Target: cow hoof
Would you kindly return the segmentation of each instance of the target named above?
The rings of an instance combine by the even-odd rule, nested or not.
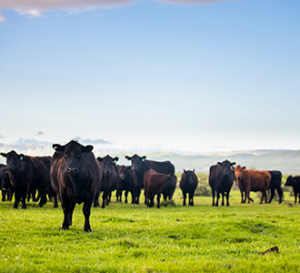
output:
[[[86,233],[92,233],[92,230],[90,228],[89,230],[85,230]]]

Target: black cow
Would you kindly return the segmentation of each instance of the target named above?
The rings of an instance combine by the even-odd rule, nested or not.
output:
[[[189,205],[192,206],[194,205],[193,199],[195,191],[198,185],[198,179],[195,173],[195,170],[191,171],[187,170],[189,171],[184,170],[181,177],[180,186],[181,189],[183,194],[183,204],[185,207],[186,203],[186,195],[189,194]]]
[[[83,208],[83,213],[85,217],[84,232],[91,232],[91,229],[89,220],[91,207],[94,201],[95,196],[101,185],[102,174],[103,175],[101,166],[97,161],[92,151],[94,147],[89,145],[83,146],[77,142],[72,140],[67,144],[63,146],[57,144],[53,144],[55,152],[52,158],[50,175],[51,179],[51,183],[54,190],[59,196],[64,214],[64,219],[61,230],[69,229],[69,226],[72,225],[72,216],[76,204],[84,203]]]
[[[22,208],[26,210],[26,195],[30,189],[37,189],[41,191],[41,198],[39,203],[39,207],[41,207],[47,202],[46,195],[46,189],[50,182],[50,157],[33,157],[21,154],[18,154],[13,150],[7,154],[1,153],[2,156],[6,157],[7,167],[10,172],[12,184],[15,192],[15,199],[14,208],[18,208],[18,204],[21,200],[22,204]]]
[[[219,197],[221,192],[222,196],[222,206],[224,206],[224,197],[226,193],[227,204],[225,205],[229,206],[229,195],[234,179],[234,174],[232,169],[230,168],[236,163],[231,163],[230,161],[226,160],[221,163],[219,161],[217,164],[210,167],[209,178],[209,184],[211,188],[212,192],[212,206],[218,206]],[[215,194],[216,193],[217,193],[217,197],[216,202],[214,202]]]
[[[282,178],[282,173],[279,171],[269,171],[269,172],[271,175],[271,179],[269,188],[271,191],[271,196],[269,202],[270,204],[275,194],[275,190],[276,188],[279,198],[279,204],[282,203],[283,195],[283,191],[281,186]]]
[[[8,169],[7,169],[6,165],[2,164],[0,164],[0,186],[2,193],[2,201],[11,201],[12,199],[13,191],[10,178]]]
[[[117,201],[123,202],[122,201],[122,191],[125,191],[125,203],[129,202],[128,201],[128,192],[130,192],[132,197],[132,204],[134,203],[135,199],[135,193],[133,177],[131,169],[131,166],[126,166],[122,165],[122,166],[117,165],[118,172],[117,173]]]
[[[116,180],[117,176],[116,172],[115,165],[118,160],[118,157],[113,158],[108,155],[102,158],[98,156],[97,160],[103,169],[103,173],[102,184],[100,190],[101,191],[103,191],[102,200],[102,208],[105,208],[105,205],[109,205],[109,203],[111,200],[111,192],[116,189]],[[95,199],[94,207],[98,207],[99,205],[99,198],[100,192],[98,192]]]
[[[135,154],[131,157],[127,156],[124,157],[128,160],[131,160],[133,177],[134,182],[136,191],[135,194],[136,199],[135,203],[139,205],[139,199],[141,190],[144,186],[143,180],[144,174],[147,170],[152,169],[159,173],[166,174],[171,174],[171,176],[173,181],[172,185],[169,186],[162,191],[165,201],[168,197],[170,201],[171,200],[176,187],[176,183],[177,179],[175,175],[175,169],[173,164],[169,161],[159,162],[150,160],[146,160],[146,156],[141,157]],[[146,203],[146,195],[145,198],[145,205]]]
[[[299,205],[300,203],[300,176],[296,176],[292,177],[291,175],[289,176],[288,177],[286,181],[285,186],[292,186],[293,188],[295,200],[295,203],[297,203],[297,197],[299,194]]]

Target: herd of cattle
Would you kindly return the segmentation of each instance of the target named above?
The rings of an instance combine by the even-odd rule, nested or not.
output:
[[[54,198],[54,207],[58,207],[58,197],[64,213],[63,229],[68,229],[72,222],[72,215],[76,204],[84,203],[83,210],[85,218],[84,231],[91,232],[89,220],[91,206],[99,207],[99,196],[102,191],[102,208],[110,204],[112,191],[116,190],[117,201],[122,202],[122,192],[125,191],[125,202],[127,203],[128,192],[132,193],[132,204],[138,204],[141,191],[144,187],[145,203],[150,207],[154,207],[154,197],[157,196],[157,208],[160,207],[161,193],[164,200],[171,200],[176,189],[177,179],[174,166],[170,161],[160,162],[149,160],[144,156],[133,155],[124,157],[131,162],[131,166],[121,166],[116,164],[118,157],[113,158],[109,156],[95,158],[90,145],[84,146],[73,140],[65,145],[53,144],[54,152],[53,157],[34,157],[16,153],[14,150],[7,153],[0,153],[6,160],[6,165],[0,164],[0,184],[2,192],[2,201],[7,200],[11,201],[13,193],[15,194],[14,208],[18,208],[18,204],[22,202],[22,208],[26,210],[26,200],[39,201],[39,208],[47,202],[47,194],[50,199]],[[250,191],[258,191],[262,193],[260,203],[267,202],[267,190],[271,190],[270,204],[277,189],[280,204],[283,197],[283,191],[281,187],[282,175],[280,171],[263,171],[249,170],[239,165],[234,167],[235,163],[226,160],[210,167],[209,176],[209,184],[212,190],[212,206],[218,206],[220,195],[222,195],[222,207],[224,203],[224,199],[226,195],[226,205],[229,206],[229,194],[235,180],[240,190],[242,203],[253,201],[250,197]],[[179,185],[183,194],[183,205],[186,205],[186,198],[188,193],[189,205],[194,205],[193,199],[195,191],[198,185],[198,179],[194,171],[183,171]],[[298,193],[300,202],[300,176],[288,176],[285,186],[293,186],[296,203]]]

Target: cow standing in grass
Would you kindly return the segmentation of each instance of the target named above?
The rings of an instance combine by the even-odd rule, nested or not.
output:
[[[0,186],[2,193],[2,201],[10,201],[12,200],[13,190],[11,183],[10,175],[6,165],[2,164],[0,164]]]
[[[195,191],[198,185],[198,179],[195,173],[195,170],[192,171],[188,170],[187,172],[185,169],[181,176],[180,185],[183,195],[183,206],[187,205],[186,204],[186,199],[187,193],[189,196],[189,204],[190,206],[194,206],[194,202],[193,200]]]
[[[245,203],[246,202],[246,198],[248,199],[248,203],[250,203],[250,191],[254,191],[255,192],[259,191],[262,193],[261,198],[260,204],[262,204],[264,197],[265,199],[265,203],[267,203],[267,197],[266,192],[269,187],[271,179],[271,174],[267,171],[247,170],[246,167],[242,167],[239,165],[234,168],[234,169],[236,180],[241,193],[241,203]],[[243,199],[243,194],[245,191],[245,199]]]
[[[9,170],[13,188],[15,192],[15,199],[14,208],[18,208],[18,204],[21,200],[22,204],[22,208],[26,210],[26,196],[30,189],[36,189],[41,192],[41,196],[39,204],[39,207],[41,207],[47,202],[46,195],[46,191],[48,186],[50,182],[50,157],[33,157],[22,154],[18,154],[13,150],[8,153],[2,153],[0,154],[6,158],[7,165],[7,169]]]
[[[144,177],[143,182],[144,180],[144,185],[147,202],[148,207],[153,207],[154,205],[154,196],[157,195],[157,208],[160,208],[160,200],[161,194],[163,190],[173,185],[173,179],[171,174],[165,174],[159,173],[152,169],[150,169],[144,173]]]
[[[235,163],[231,163],[230,161],[226,160],[221,163],[219,161],[217,164],[210,167],[209,176],[209,184],[211,188],[212,192],[212,206],[218,206],[219,198],[220,198],[220,194],[222,194],[222,206],[224,206],[224,197],[226,194],[226,205],[229,206],[229,194],[233,184],[234,178],[234,174],[231,168]],[[216,202],[214,201],[215,197],[215,192],[217,195]]]
[[[290,175],[290,177],[289,175],[286,181],[285,186],[292,186],[293,188],[295,200],[295,203],[297,203],[297,196],[299,196],[299,205],[300,203],[300,176],[294,176],[294,177]]]
[[[76,141],[72,141],[63,146],[57,144],[53,144],[55,152],[52,158],[51,169],[50,174],[52,187],[59,196],[64,214],[64,219],[61,230],[69,229],[69,226],[72,225],[72,216],[76,204],[84,203],[83,208],[83,213],[85,217],[84,232],[91,232],[91,229],[89,220],[91,207],[94,201],[95,196],[101,185],[102,175],[103,175],[101,166],[97,161],[92,151],[94,146],[83,146]]]
[[[282,178],[282,173],[279,171],[269,171],[269,172],[271,175],[271,179],[270,183],[269,188],[271,191],[271,195],[269,201],[269,203],[271,203],[273,198],[275,194],[275,189],[276,189],[278,194],[279,200],[279,204],[282,203],[283,195],[283,191],[281,186]]]
[[[118,164],[117,168],[118,172],[117,170],[117,201],[123,202],[122,201],[122,191],[125,191],[125,203],[129,202],[128,201],[128,192],[132,193],[131,194],[132,200],[132,204],[134,203],[135,197],[135,191],[133,177],[131,169],[131,166],[123,166],[125,165],[119,166]]]
[[[132,166],[131,171],[132,169],[133,178],[136,190],[135,195],[136,199],[134,203],[139,204],[139,200],[141,189],[144,188],[144,176],[145,172],[151,169],[163,174],[170,174],[172,179],[172,183],[168,187],[164,189],[162,193],[164,197],[164,200],[167,200],[167,197],[170,201],[172,199],[176,186],[177,179],[175,175],[175,169],[173,164],[169,161],[159,162],[150,160],[146,160],[146,156],[141,157],[135,154],[133,157],[125,156],[126,159],[131,161]],[[145,204],[146,202],[146,195],[145,197]]]
[[[115,165],[119,158],[117,157],[113,158],[108,155],[102,158],[98,156],[97,160],[102,167],[103,173],[102,184],[100,190],[101,191],[103,191],[102,200],[102,208],[105,208],[105,205],[109,205],[109,203],[111,200],[111,192],[116,189],[116,181],[117,177]],[[94,207],[98,207],[99,205],[99,197],[100,193],[98,192],[95,199]]]

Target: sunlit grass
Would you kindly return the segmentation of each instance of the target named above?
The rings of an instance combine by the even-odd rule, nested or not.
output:
[[[115,196],[112,203],[104,209],[98,208],[92,209],[90,221],[93,232],[88,234],[83,231],[84,219],[81,206],[77,205],[74,212],[73,224],[68,231],[59,231],[63,220],[62,208],[54,209],[52,202],[39,209],[36,203],[28,203],[28,210],[12,209],[12,202],[0,202],[0,272],[160,272],[228,272],[228,270],[235,272],[299,272],[300,244],[300,224],[299,220],[300,205],[294,205],[292,196],[285,192],[284,202],[280,205],[275,201],[271,204],[258,205],[259,199],[255,193],[251,193],[255,204],[240,204],[240,192],[236,190],[231,192],[230,207],[211,207],[211,197],[195,196],[195,207],[182,206],[181,190],[177,189],[174,196],[175,206],[149,208],[142,204],[136,205],[115,203]],[[262,257],[261,253],[273,246],[278,246],[279,253],[271,253]]]

